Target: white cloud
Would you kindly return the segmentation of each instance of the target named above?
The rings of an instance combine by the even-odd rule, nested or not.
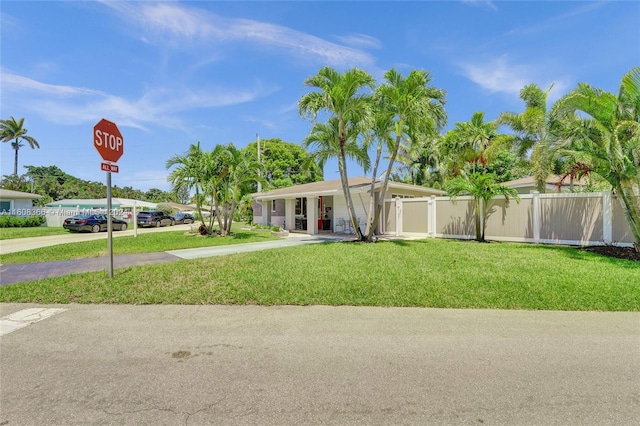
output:
[[[278,128],[277,124],[274,122],[269,120],[261,119],[257,118],[253,116],[249,116],[245,115],[246,116],[241,116],[240,119],[245,122],[252,123],[256,123],[264,127],[274,130]]]
[[[463,3],[479,6],[482,6],[492,10],[496,10],[498,9],[496,5],[495,5],[493,1],[481,0],[462,0],[462,4]]]
[[[555,26],[563,26],[567,24],[567,21],[570,21],[581,15],[590,13],[606,5],[609,2],[603,1],[592,1],[575,8],[566,13],[556,15],[530,26],[516,28],[507,32],[507,36],[536,34],[541,33],[548,32]]]
[[[180,120],[174,118],[177,112],[182,112],[200,108],[219,107],[244,103],[277,91],[275,87],[264,87],[259,81],[252,86],[236,89],[224,87],[199,87],[197,91],[185,88],[160,88],[150,89],[137,99],[130,99],[106,94],[98,90],[62,85],[47,84],[30,78],[1,71],[1,89],[7,103],[13,102],[22,104],[24,108],[40,113],[50,121],[65,124],[77,124],[95,121],[105,116],[114,119],[121,125],[144,129],[150,124],[173,128],[181,128]],[[12,94],[19,94],[11,101]]]
[[[343,44],[355,47],[370,48],[381,49],[381,41],[374,37],[363,34],[356,33],[344,36],[335,36]]]
[[[246,42],[250,45],[259,44],[263,46],[279,49],[286,54],[298,57],[310,58],[332,66],[366,66],[374,64],[374,58],[367,53],[357,49],[329,42],[318,37],[286,27],[256,20],[222,17],[201,9],[184,7],[175,3],[153,3],[103,2],[127,19],[131,19],[147,31],[143,40],[171,45],[183,48],[186,41],[211,43]],[[366,42],[369,47],[376,43],[375,39],[360,34],[357,39],[361,44]],[[351,40],[356,41],[355,35]]]
[[[56,95],[66,97],[81,95],[103,95],[101,92],[90,89],[59,85],[53,85],[39,82],[30,78],[2,71],[2,90],[18,90],[22,89],[31,90],[44,94]]]
[[[541,66],[522,65],[510,63],[507,56],[504,55],[497,58],[485,61],[472,63],[470,62],[459,64],[463,75],[484,89],[491,93],[505,93],[513,96],[518,97],[521,89],[526,85],[534,83],[545,90],[553,83],[553,87],[548,98],[551,102],[561,97],[569,86],[567,82],[566,78],[561,78],[551,79],[541,75],[541,70],[545,70],[545,67]]]

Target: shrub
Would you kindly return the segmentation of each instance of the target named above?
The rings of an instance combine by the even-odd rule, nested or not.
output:
[[[2,215],[0,218],[0,228],[23,227],[37,227],[45,223],[46,221],[45,217],[41,216],[20,217],[14,216]]]

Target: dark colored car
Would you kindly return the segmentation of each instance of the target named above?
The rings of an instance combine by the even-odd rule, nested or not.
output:
[[[137,222],[138,226],[143,227],[149,227],[172,226],[175,224],[175,219],[172,217],[161,211],[143,211],[137,214]]]
[[[194,215],[187,213],[180,212],[174,215],[175,223],[178,224],[186,224],[193,223],[195,220]]]
[[[108,225],[107,220],[107,216],[103,214],[94,214],[90,215],[82,214],[66,219],[63,223],[63,228],[70,231],[81,232],[92,232],[96,233],[102,231],[107,231]],[[119,219],[112,218],[112,229],[116,231],[125,231],[127,228],[127,222]]]

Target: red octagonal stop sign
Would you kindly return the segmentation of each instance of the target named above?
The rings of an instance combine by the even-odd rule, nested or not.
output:
[[[124,152],[123,138],[116,124],[105,119],[101,119],[94,127],[93,133],[94,139],[94,145],[100,154],[103,160],[115,163],[117,162]]]

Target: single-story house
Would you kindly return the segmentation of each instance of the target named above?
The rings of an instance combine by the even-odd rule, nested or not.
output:
[[[546,193],[571,192],[571,184],[576,189],[584,187],[588,185],[588,180],[584,177],[580,179],[576,179],[572,182],[568,176],[564,176],[551,174],[546,179]],[[528,194],[537,190],[536,178],[531,176],[501,183],[504,185],[516,189],[519,194]]]
[[[31,211],[33,208],[33,201],[39,199],[44,198],[40,195],[36,194],[4,189],[0,189],[0,213],[8,215],[23,217],[32,216]]]
[[[352,229],[340,179],[309,183],[252,194],[254,222],[258,224],[278,226],[291,231],[299,231],[317,235],[321,231],[326,231],[342,233],[351,233]],[[364,228],[369,207],[371,183],[371,178],[361,177],[349,178],[349,186],[359,225]],[[390,181],[387,188],[386,198],[394,198],[399,197],[408,198],[444,195],[446,192],[430,188]],[[377,179],[374,188],[376,200],[384,181]]]
[[[93,209],[98,210],[107,208],[107,198],[102,198],[100,199],[65,199],[52,202],[47,204],[48,207],[57,208],[74,209]],[[112,209],[132,209],[133,207],[145,209],[153,209],[157,208],[157,204],[138,200],[112,197],[111,201]]]

